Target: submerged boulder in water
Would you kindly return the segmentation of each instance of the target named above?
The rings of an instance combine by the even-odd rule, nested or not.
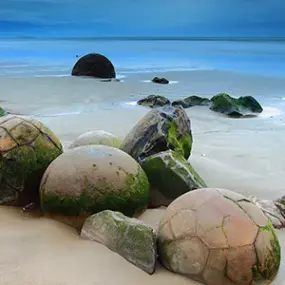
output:
[[[87,76],[99,78],[115,78],[116,76],[115,69],[111,61],[106,57],[100,54],[95,53],[91,53],[84,56],[79,59],[74,66],[72,71],[72,75],[75,76]]]
[[[210,105],[210,101],[211,102],[208,98],[204,98],[197,96],[193,95],[180,100],[174,101],[172,104],[172,106],[176,106],[180,105],[184,108],[187,108],[195,106],[206,106]]]
[[[163,84],[167,84],[170,82],[165,78],[154,77],[152,80],[153,83]]]
[[[150,95],[142,99],[137,102],[138,105],[147,106],[152,108],[156,107],[160,107],[168,105],[170,105],[170,100],[163,96],[159,95]]]
[[[120,213],[108,210],[106,210],[88,217],[83,226],[81,233],[82,238],[98,242],[104,245],[113,251],[117,253],[136,266],[150,274],[154,273],[157,255],[156,250],[156,235],[151,227],[136,219],[127,217]]]
[[[257,100],[251,96],[248,96],[236,98],[231,97],[229,94],[224,93],[220,93],[211,98],[211,104],[210,109],[214,111],[222,113],[229,116],[235,117],[239,117],[256,114],[256,113],[260,113],[264,110],[263,109]]]
[[[171,150],[169,150],[150,156],[144,160],[141,165],[148,177],[151,186],[149,206],[154,207],[163,206],[167,206],[178,197],[194,189],[207,187],[206,184],[196,171],[191,167],[190,163],[179,154]]]
[[[157,153],[171,149],[181,153],[184,158],[188,159],[190,155],[192,147],[192,136],[190,119],[188,117],[185,111],[180,107],[165,106],[165,107],[156,108],[147,113],[133,128],[123,141],[121,149],[129,154],[139,162],[149,156]]]

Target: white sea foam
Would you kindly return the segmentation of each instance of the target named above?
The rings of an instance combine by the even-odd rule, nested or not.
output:
[[[257,116],[264,118],[271,117],[273,117],[280,116],[282,112],[281,111],[280,109],[272,107],[266,106],[264,107],[263,108],[263,112]]]

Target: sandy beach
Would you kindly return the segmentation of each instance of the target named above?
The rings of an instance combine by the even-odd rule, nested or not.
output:
[[[192,154],[189,160],[210,187],[218,187],[233,190],[246,196],[252,195],[265,199],[275,199],[285,194],[285,159],[283,152],[285,141],[285,119],[284,115],[285,107],[285,82],[284,78],[246,75],[212,70],[214,71],[199,71],[156,73],[157,76],[163,75],[174,82],[166,86],[143,82],[152,78],[154,74],[136,74],[123,78],[121,82],[99,82],[93,79],[64,77],[54,78],[0,78],[1,94],[0,106],[10,112],[36,118],[41,121],[54,131],[66,149],[78,135],[91,130],[102,129],[123,138],[137,121],[148,112],[148,108],[136,106],[134,102],[150,94],[161,94],[172,100],[178,99],[191,95],[210,97],[220,92],[227,92],[234,96],[251,95],[258,99],[264,108],[264,112],[256,118],[231,119],[211,111],[206,107],[194,107],[186,110],[191,121],[194,141]],[[57,222],[43,218],[33,218],[7,207],[0,207],[0,225],[2,230],[0,248],[0,285],[7,285],[94,285],[165,284],[187,285],[198,284],[181,276],[175,275],[158,266],[156,273],[152,277],[132,265],[119,256],[98,244],[81,240],[75,230]],[[285,230],[277,230],[282,248],[282,262],[279,273],[272,285],[283,285],[285,278]],[[156,227],[164,211],[160,210],[147,210],[140,218]]]

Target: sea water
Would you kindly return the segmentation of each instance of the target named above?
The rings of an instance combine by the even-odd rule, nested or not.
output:
[[[265,40],[247,39],[175,39],[90,39],[39,39],[12,38],[8,39],[0,39],[0,76],[17,77],[69,76],[72,68],[79,57],[91,52],[104,54],[113,62],[119,78],[135,73],[173,71],[200,70],[225,70],[266,76],[285,77],[285,39],[269,39]]]

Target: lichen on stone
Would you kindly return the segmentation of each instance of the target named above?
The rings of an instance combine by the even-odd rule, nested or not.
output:
[[[164,202],[168,201],[167,204],[181,195],[189,191],[199,188],[203,188],[207,187],[206,184],[200,176],[192,167],[189,162],[185,160],[183,156],[179,153],[175,151],[169,150],[170,151],[161,152],[147,158],[142,162],[142,166],[146,173],[148,177],[151,187],[150,199],[150,200],[157,191],[167,200],[163,202],[159,202],[166,206]],[[154,206],[154,204],[157,206],[158,201],[154,201],[150,201],[150,204]]]
[[[106,210],[96,214],[95,214],[86,219],[81,232],[81,238],[88,239],[99,242],[103,244],[113,251],[116,252],[122,256],[127,260],[148,273],[151,274],[155,271],[156,255],[156,235],[153,229],[137,219],[126,217],[122,213],[108,210]]]

